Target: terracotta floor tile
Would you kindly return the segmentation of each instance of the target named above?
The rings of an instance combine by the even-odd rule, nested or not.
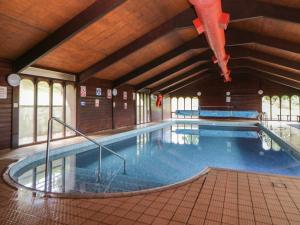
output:
[[[142,214],[138,219],[138,221],[143,223],[150,224],[154,221],[155,217],[154,216],[150,216],[145,214]]]

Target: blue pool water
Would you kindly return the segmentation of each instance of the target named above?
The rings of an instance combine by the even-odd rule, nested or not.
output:
[[[144,133],[134,137],[108,145],[112,149],[127,159],[126,174],[123,174],[122,161],[110,153],[102,152],[101,173],[99,173],[100,164],[98,148],[81,153],[66,156],[52,161],[52,176],[51,191],[56,192],[119,192],[134,191],[158,187],[176,183],[191,178],[207,167],[214,167],[248,171],[298,176],[300,175],[300,161],[283,149],[267,135],[256,128],[205,126],[194,124],[177,124],[148,133]],[[43,190],[44,176],[44,165],[41,163],[30,166],[16,174],[14,178],[20,183],[28,187]]]

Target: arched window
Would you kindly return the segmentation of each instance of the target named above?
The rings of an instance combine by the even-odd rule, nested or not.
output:
[[[272,96],[271,101],[271,115],[273,120],[278,120],[280,115],[280,100],[279,96]]]
[[[64,114],[63,108],[64,104],[63,103],[64,96],[63,91],[64,93],[63,87],[61,83],[54,83],[53,86],[53,97],[52,101],[53,107],[52,112],[53,116],[63,121],[64,121]],[[63,137],[63,130],[64,130],[63,126],[57,123],[58,122],[53,122],[53,138],[58,138]]]
[[[291,98],[291,120],[297,120],[297,116],[299,116],[300,114],[300,100],[299,96],[295,95],[294,94]]]
[[[270,98],[269,96],[265,96],[263,97],[262,98],[262,113],[263,111],[266,115],[266,118],[269,119],[271,118],[271,105]]]
[[[192,99],[190,97],[186,97],[185,100],[185,110],[191,110],[192,108]],[[191,118],[191,116],[185,116],[185,118]]]
[[[192,110],[198,110],[199,106],[199,101],[198,97],[193,97],[192,100]],[[193,115],[192,118],[198,118],[198,115]]]
[[[178,98],[178,110],[184,110],[185,108],[184,98],[183,97],[179,97],[181,98]],[[178,118],[184,118],[184,116],[179,115]]]
[[[39,81],[37,85],[37,141],[44,141],[48,138],[47,137],[48,120],[50,116],[50,87],[47,81]]]
[[[177,102],[177,98],[175,97],[173,97],[171,101],[171,108],[172,118],[177,118],[176,113],[177,108],[178,110]]]
[[[290,100],[289,96],[285,95],[281,97],[281,120],[289,120],[290,114]]]
[[[22,145],[32,143],[34,140],[34,84],[31,80],[27,79],[22,79],[20,83],[19,94],[19,145]]]
[[[66,123],[74,127],[76,127],[76,87],[72,84],[67,84],[66,87]],[[66,131],[66,136],[71,136],[76,134],[74,132],[67,128]]]

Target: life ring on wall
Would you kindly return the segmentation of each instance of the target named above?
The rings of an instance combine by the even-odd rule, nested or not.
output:
[[[163,96],[162,95],[158,95],[156,101],[156,107],[160,107],[162,104]]]

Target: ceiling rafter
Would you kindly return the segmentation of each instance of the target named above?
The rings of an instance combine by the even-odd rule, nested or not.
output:
[[[178,28],[183,28],[192,27],[192,20],[196,18],[194,10],[190,8],[156,28],[120,49],[103,59],[90,66],[90,67],[80,73],[79,81],[83,81],[91,77],[96,73],[99,72],[123,58],[145,46],[149,44],[160,37],[164,36],[171,31]],[[223,5],[224,9],[228,11],[231,15],[231,22],[259,17],[268,16],[273,18],[280,19],[288,20],[294,22],[299,22],[298,10],[292,10],[292,13],[290,15],[290,9],[282,6],[272,5],[262,2],[258,2],[254,0],[247,2],[247,4],[241,4],[239,0],[224,0]],[[117,82],[116,86],[120,85]],[[240,7],[236,7],[237,4]]]
[[[147,87],[147,86],[159,81],[172,75],[177,72],[186,68],[198,62],[199,62],[199,56],[195,56],[181,63],[162,72],[140,83],[135,86],[136,90],[140,90]],[[200,70],[209,68],[210,63],[204,63],[192,69],[187,72],[184,73],[187,75],[193,73],[194,73]]]
[[[22,55],[13,62],[13,68],[14,72],[20,72],[26,68],[34,63],[43,56],[52,50],[56,48],[87,27],[94,22],[98,20],[105,15],[117,7],[127,1],[125,0],[96,0],[95,2],[83,11],[60,27],[44,39]]]
[[[183,88],[201,80],[205,79],[210,76],[211,76],[211,73],[208,71],[204,71],[206,72],[199,73],[195,76],[181,82],[175,85],[168,88],[161,92],[162,95],[167,95],[173,92]]]

